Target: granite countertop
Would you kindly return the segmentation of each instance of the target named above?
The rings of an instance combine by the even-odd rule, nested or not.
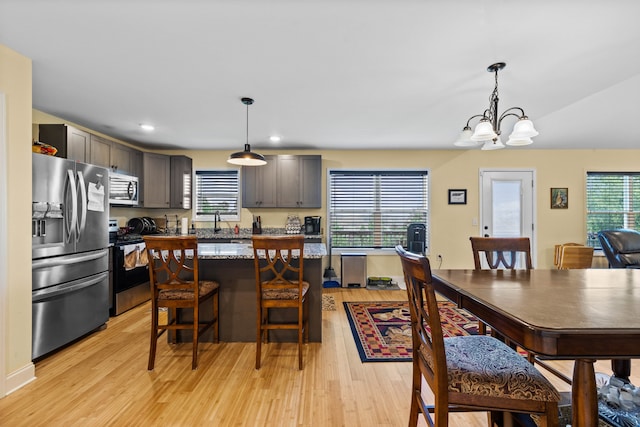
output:
[[[213,228],[200,228],[196,230],[196,236],[200,239],[240,240],[251,240],[253,233],[251,228],[240,228],[238,234],[235,234],[233,229],[227,228],[223,228],[215,234]],[[287,234],[285,228],[262,228],[262,235],[290,235],[292,234]],[[304,235],[306,239],[318,239],[322,238],[322,235]]]
[[[198,243],[198,259],[254,259],[254,255],[252,247],[250,243]],[[326,247],[324,243],[305,243],[304,250],[304,259],[319,259],[327,255]]]

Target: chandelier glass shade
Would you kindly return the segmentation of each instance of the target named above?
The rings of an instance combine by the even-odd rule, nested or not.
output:
[[[495,73],[495,86],[490,98],[490,106],[481,114],[475,115],[469,118],[459,137],[454,143],[455,146],[462,147],[474,147],[482,144],[482,150],[493,150],[505,148],[505,144],[500,140],[501,130],[501,124],[503,119],[512,116],[518,119],[511,134],[507,140],[506,145],[513,146],[523,146],[533,143],[531,138],[539,135],[532,123],[525,114],[523,109],[519,107],[513,107],[506,110],[500,115],[498,115],[498,71],[506,67],[505,63],[500,62],[490,65],[486,70]],[[473,131],[470,125],[471,121],[476,118],[480,119]]]
[[[242,98],[241,100],[246,106],[246,113],[247,117],[246,122],[246,142],[244,146],[244,151],[232,153],[226,161],[231,164],[243,166],[259,166],[264,165],[267,163],[264,157],[260,154],[251,151],[250,145],[248,141],[249,118],[248,115],[249,105],[253,104],[254,100],[250,98]]]

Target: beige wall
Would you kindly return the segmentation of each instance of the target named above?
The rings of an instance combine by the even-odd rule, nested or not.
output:
[[[7,185],[7,218],[8,226],[7,235],[0,238],[5,239],[8,249],[6,261],[7,270],[6,297],[4,303],[7,313],[2,313],[5,329],[5,341],[2,346],[5,361],[4,372],[10,378],[20,376],[20,371],[28,377],[32,368],[31,357],[31,249],[30,232],[31,178],[31,159],[32,65],[30,60],[0,44],[0,91],[6,95],[6,112],[7,170],[0,172],[5,174]],[[7,380],[7,389],[13,388],[12,380]]]
[[[344,168],[425,168],[431,171],[430,218],[431,231],[429,252],[435,265],[434,255],[443,255],[442,268],[473,268],[473,261],[470,249],[469,236],[480,234],[478,226],[472,225],[473,218],[479,218],[479,170],[487,168],[518,168],[535,170],[537,191],[536,197],[537,213],[535,224],[536,228],[537,250],[535,255],[537,268],[553,268],[553,247],[556,243],[574,241],[585,242],[585,221],[584,204],[585,172],[591,170],[627,171],[639,169],[640,150],[556,150],[551,152],[543,150],[508,148],[503,150],[486,152],[479,150],[397,151],[334,151],[304,152],[308,154],[323,154],[323,198],[326,198],[326,170]],[[395,255],[383,256],[367,256],[368,276],[401,276],[401,270]],[[261,215],[265,226],[284,226],[289,210],[245,209],[242,213],[242,226],[249,226],[252,214]],[[194,159],[194,168],[229,168],[225,161],[228,153],[211,151],[191,151],[186,153]],[[551,210],[550,208],[550,187],[567,187],[569,191],[569,208],[565,210]],[[447,190],[453,188],[466,188],[468,192],[468,205],[447,205]],[[326,209],[295,211],[301,217],[305,215],[320,215],[326,218]],[[334,253],[332,264],[339,274],[339,256]],[[261,154],[296,153],[283,151],[273,152],[260,150]]]

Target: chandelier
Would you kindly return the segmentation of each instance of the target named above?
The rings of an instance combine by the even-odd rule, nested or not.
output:
[[[485,110],[482,114],[475,115],[469,118],[459,138],[455,141],[454,145],[461,147],[472,147],[482,144],[482,150],[492,150],[506,148],[501,139],[501,124],[504,118],[511,116],[519,118],[518,119],[506,144],[512,146],[522,146],[531,144],[533,142],[531,138],[538,134],[532,123],[525,114],[523,109],[518,107],[513,107],[506,110],[500,115],[498,115],[498,71],[502,70],[507,64],[502,62],[490,65],[486,71],[495,73],[495,87],[490,97],[489,108]],[[480,118],[479,122],[476,126],[473,132],[470,126],[470,121],[475,118]]]
[[[252,98],[243,97],[241,99],[242,103],[246,105],[246,142],[244,147],[244,151],[232,153],[227,160],[228,163],[243,166],[259,166],[264,165],[267,163],[264,157],[260,154],[251,151],[248,141],[249,125],[249,105],[252,105],[254,101]]]

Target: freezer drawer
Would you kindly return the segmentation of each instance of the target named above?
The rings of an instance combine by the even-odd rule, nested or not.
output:
[[[74,254],[38,259],[32,261],[32,290],[37,291],[44,288],[72,281],[102,272],[107,271],[109,267],[109,261],[108,248],[98,250]]]
[[[104,324],[109,319],[108,292],[108,272],[103,272],[88,277],[37,291],[32,293],[32,360],[40,357],[90,332]]]

